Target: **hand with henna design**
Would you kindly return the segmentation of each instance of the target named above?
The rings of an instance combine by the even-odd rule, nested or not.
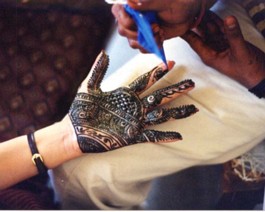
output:
[[[109,60],[107,55],[102,51],[98,57],[91,71],[92,75],[87,84],[87,93],[78,93],[70,109],[69,114],[77,136],[78,143],[82,152],[86,153],[90,152],[94,153],[99,152],[103,152],[119,148],[138,143],[149,142],[170,142],[182,139],[181,135],[176,132],[163,132],[145,129],[146,126],[162,123],[171,119],[176,119],[188,117],[198,111],[193,105],[182,106],[178,108],[163,109],[158,107],[189,91],[194,87],[194,83],[190,80],[186,80],[179,83],[156,91],[142,98],[138,97],[168,72],[165,65],[161,64],[149,72],[141,76],[130,84],[128,87],[121,87],[113,91],[107,92],[103,92],[100,88],[101,82],[107,70]],[[169,61],[168,65],[171,69],[174,63]]]
[[[171,119],[177,119],[187,117],[198,111],[193,105],[183,106],[176,108],[163,109],[159,107],[162,105],[182,94],[186,93],[194,87],[194,83],[190,80],[186,80],[177,84],[158,90],[140,99],[140,95],[168,72],[166,65],[162,64],[135,80],[127,87],[121,87],[113,91],[108,92],[104,92],[100,89],[100,85],[108,66],[108,57],[103,51],[98,57],[90,73],[90,77],[87,84],[85,80],[70,108],[69,113],[64,119],[57,123],[31,133],[31,142],[26,135],[20,136],[0,144],[0,174],[0,190],[8,187],[33,176],[38,174],[39,166],[37,170],[36,163],[32,163],[32,158],[37,155],[47,169],[52,169],[69,160],[79,157],[85,153],[94,153],[103,152],[138,143],[149,142],[169,142],[181,139],[181,135],[176,132],[162,132],[144,129],[147,126],[162,123]],[[29,146],[33,147],[33,142],[38,150],[38,154],[31,153]],[[175,63],[169,61],[167,66],[171,69]]]

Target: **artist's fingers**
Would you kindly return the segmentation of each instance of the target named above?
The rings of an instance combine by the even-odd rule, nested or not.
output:
[[[183,81],[178,83],[174,85],[169,86],[165,88],[158,90],[147,96],[142,99],[142,102],[146,111],[149,111],[158,106],[160,106],[173,100],[179,96],[185,93],[186,93],[195,87],[195,83],[191,80],[185,80]]]
[[[171,69],[172,69],[175,63],[172,61],[168,61],[168,69],[164,63],[162,63],[160,64],[150,71],[145,74],[142,75],[132,82],[129,86],[132,91],[139,95],[140,94],[146,90],[151,86],[165,75]]]
[[[201,23],[196,30],[200,36],[208,46],[217,52],[221,52],[229,48],[229,45],[226,38],[224,34],[224,24],[222,19],[218,16],[212,12],[208,11],[205,15]]]
[[[241,31],[240,27],[236,18],[232,16],[228,16],[224,21],[225,25],[225,33],[227,37],[228,41],[230,45],[230,49],[233,56],[238,59],[244,58],[248,58],[249,56],[249,52],[247,46],[247,42],[245,41]]]
[[[125,10],[123,5],[115,4],[112,7],[112,13],[116,19],[116,20],[118,23],[118,24],[127,29],[133,30],[136,31],[137,29],[137,27],[134,20],[132,18]]]
[[[133,40],[137,41],[138,37],[138,31],[136,30],[132,30],[122,27],[124,26],[118,25],[117,28],[119,34],[124,37],[128,39],[128,41]]]
[[[163,48],[163,43],[165,39],[164,34],[164,32],[157,23],[153,23],[151,27],[152,27],[153,34],[156,42],[159,48]]]
[[[170,120],[180,119],[188,117],[194,114],[194,113],[198,112],[198,109],[193,105],[187,105],[183,106],[180,106],[180,107],[165,109],[167,108],[162,108],[154,110],[148,113],[145,118],[145,121],[144,121],[146,125],[154,125],[163,123]]]
[[[224,33],[224,23],[222,19],[216,14],[209,10],[208,11],[209,19],[212,20],[213,24],[214,22],[215,24],[222,33]]]
[[[97,57],[91,69],[89,74],[89,78],[87,84],[87,89],[91,90],[89,89],[95,90],[99,88],[105,74],[107,70],[109,63],[109,58],[103,49]]]
[[[141,53],[150,53],[141,46],[138,40],[138,31],[135,31],[133,32],[129,30],[123,28],[124,29],[120,28],[122,29],[119,29],[119,34],[123,36],[127,37],[130,47],[134,49],[138,49]],[[152,24],[152,29],[154,37],[154,38],[159,48],[162,48],[164,39],[164,35],[163,30],[161,30],[159,26],[156,24]]]
[[[207,11],[206,11],[204,16],[201,22],[198,26],[197,29],[200,35],[205,35],[205,33],[211,34],[215,34],[220,32],[224,33],[224,24],[222,19],[217,15],[209,10]]]
[[[136,142],[139,143],[151,142],[156,143],[164,143],[178,141],[178,140],[182,140],[182,136],[177,132],[166,132],[151,130],[144,130],[142,134],[139,134],[136,138]]]
[[[145,50],[139,43],[137,39],[128,39],[128,42],[131,48],[136,49],[137,49],[142,53],[147,53],[149,52]]]
[[[201,37],[200,37],[195,33],[191,31],[187,31],[182,37],[190,46],[201,58],[204,62],[211,60],[215,55],[216,57],[217,52],[206,44],[202,39]]]
[[[116,4],[112,6],[112,12],[118,24],[117,27],[118,33],[122,36],[126,37],[128,39],[129,43],[132,48],[138,48],[138,45],[140,44],[137,43],[138,33],[137,27],[134,21],[125,10],[123,6],[118,4],[116,6]]]

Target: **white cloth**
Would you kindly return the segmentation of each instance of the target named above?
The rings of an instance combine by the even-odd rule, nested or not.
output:
[[[249,150],[265,138],[265,99],[260,99],[248,92],[246,88],[231,79],[204,65],[199,58],[184,41],[179,38],[169,40],[165,44],[166,59],[173,60],[177,63],[171,72],[166,75],[159,83],[152,87],[152,90],[173,84],[185,79],[192,79],[196,84],[195,89],[171,103],[168,107],[189,104],[193,104],[201,110],[195,115],[185,119],[168,122],[151,128],[166,131],[171,130],[180,132],[183,137],[183,141],[167,144],[139,144],[100,154],[90,154],[68,162],[54,170],[54,183],[57,190],[60,194],[64,209],[129,209],[133,206],[141,204],[147,196],[151,180],[158,177],[174,173],[189,167],[198,165],[222,163],[238,156]],[[160,62],[155,56],[139,54],[105,80],[103,86],[103,90],[112,90],[122,85],[126,85],[138,76],[151,69]],[[242,8],[233,1],[222,0],[212,9],[222,16],[229,14],[236,15],[242,25],[245,38],[265,51],[265,42],[261,34],[254,29],[251,21]]]

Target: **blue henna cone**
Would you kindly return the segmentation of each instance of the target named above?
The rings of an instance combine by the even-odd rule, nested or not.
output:
[[[155,40],[151,26],[151,24],[156,23],[157,23],[157,17],[155,12],[150,11],[144,12],[140,12],[133,9],[128,5],[124,5],[126,11],[134,20],[135,21],[138,28],[138,41],[141,46],[146,50],[151,53],[153,53],[159,57],[165,64],[167,67],[167,61],[165,55],[165,53],[163,47],[159,48]]]

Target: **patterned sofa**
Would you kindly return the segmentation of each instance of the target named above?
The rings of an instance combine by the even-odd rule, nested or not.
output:
[[[106,40],[112,27],[113,19],[110,8],[104,1],[92,0],[87,1],[77,0],[41,0],[35,1],[19,0],[0,0],[0,98],[0,142],[4,142],[11,138],[31,132],[51,124],[63,118],[67,112],[78,88],[79,84],[83,81],[100,50],[105,47]],[[53,193],[47,186],[47,177],[36,177],[21,183],[9,189],[0,192],[0,209],[55,209],[60,207],[53,202]]]

